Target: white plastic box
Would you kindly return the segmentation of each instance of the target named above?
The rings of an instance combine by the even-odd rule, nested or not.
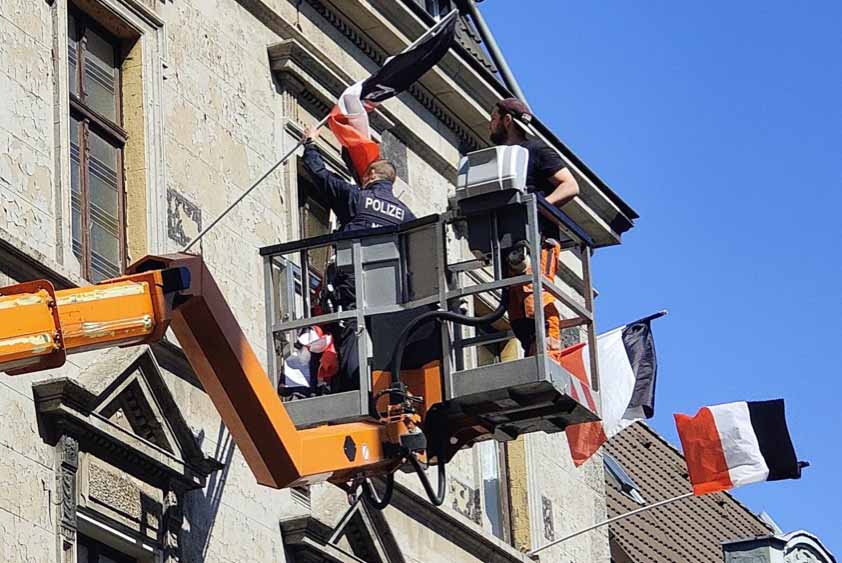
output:
[[[460,161],[456,195],[457,200],[500,191],[511,190],[526,191],[527,169],[529,154],[525,147],[516,146],[498,146],[469,153]]]

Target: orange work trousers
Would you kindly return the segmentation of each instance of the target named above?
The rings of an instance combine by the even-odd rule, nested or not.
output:
[[[533,285],[530,283],[510,289],[507,310],[512,329],[522,345],[526,355],[533,356],[536,352],[534,317],[535,313],[535,299]],[[548,351],[555,351],[560,350],[561,337],[560,330],[560,316],[555,304],[556,299],[550,292],[545,290],[542,294],[546,336],[547,340],[545,346]],[[557,241],[546,240],[542,245],[540,265],[543,276],[549,281],[554,281],[558,268],[558,262],[561,249]],[[527,274],[532,272],[531,264],[527,269]]]

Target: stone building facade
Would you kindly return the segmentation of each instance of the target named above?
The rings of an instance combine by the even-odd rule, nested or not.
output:
[[[0,286],[45,277],[62,289],[116,276],[142,255],[178,251],[296,142],[306,126],[322,118],[344,87],[362,78],[423,33],[450,3],[419,0],[2,0],[0,10]],[[574,470],[562,435],[530,435],[504,445],[489,443],[459,454],[453,464],[445,507],[431,507],[415,480],[401,476],[393,505],[380,514],[363,508],[339,522],[349,503],[332,485],[277,491],[258,486],[173,338],[158,345],[78,354],[57,370],[0,379],[0,560],[11,563],[94,562],[527,561],[522,552],[606,517],[601,459]],[[485,146],[489,108],[506,93],[467,19],[460,28],[460,45],[408,92],[385,104],[371,117],[377,140],[399,169],[398,194],[420,215],[445,209],[461,154]],[[265,361],[268,353],[261,247],[328,229],[329,217],[307,195],[306,180],[296,156],[270,177],[197,245],[256,351]],[[537,131],[560,151],[578,178],[583,194],[564,209],[600,246],[615,245],[637,215],[540,122]],[[609,562],[608,534],[603,530],[542,553],[542,561]],[[566,256],[561,273],[571,294],[582,296],[582,274],[578,256]],[[325,134],[322,146],[334,168],[343,169],[335,139]],[[485,352],[499,356],[517,352],[512,345]]]

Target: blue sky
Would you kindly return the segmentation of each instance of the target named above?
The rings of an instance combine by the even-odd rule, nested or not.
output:
[[[842,556],[842,283],[842,166],[842,3],[814,1],[801,7],[780,1],[706,2],[629,1],[563,2],[556,0],[486,0],[480,6],[535,112],[642,216],[621,246],[597,251],[594,280],[599,290],[598,321],[606,329],[666,307],[671,314],[654,325],[660,366],[655,428],[678,445],[671,413],[695,413],[700,406],[742,400],[786,398],[789,425],[799,458],[812,462],[801,481],[760,483],[736,490],[736,496],[756,512],[768,511],[785,531],[806,529],[818,535],[837,557]]]

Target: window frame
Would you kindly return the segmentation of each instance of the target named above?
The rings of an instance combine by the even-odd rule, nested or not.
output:
[[[79,124],[77,143],[79,147],[79,168],[80,228],[79,255],[75,250],[71,231],[71,253],[79,260],[81,277],[93,282],[92,249],[90,230],[91,218],[91,206],[89,169],[90,137],[92,131],[116,149],[115,165],[117,202],[117,236],[119,253],[117,267],[121,274],[125,271],[127,256],[125,178],[124,174],[125,150],[129,135],[122,127],[123,109],[122,64],[124,60],[124,44],[122,39],[108,30],[85,12],[72,4],[68,4],[68,37],[67,48],[70,48],[70,28],[71,18],[76,27],[76,33],[79,37],[76,48],[76,63],[74,71],[78,95],[68,89],[69,105],[68,117],[70,121],[77,120]],[[89,28],[109,43],[114,48],[115,92],[115,121],[110,119],[88,106],[85,100],[84,72],[87,49],[85,34]],[[75,212],[71,203],[71,223]]]
[[[336,218],[332,210],[311,192],[315,187],[308,175],[299,171],[297,182],[298,197],[297,206],[300,240],[310,238],[334,232],[336,225]],[[315,254],[320,254],[321,250],[312,251],[309,256],[310,262],[309,267],[312,274],[322,278],[333,251],[333,247],[325,247],[324,263],[317,262]],[[325,227],[325,233],[311,233],[309,228],[311,216],[316,222]],[[326,216],[326,223],[322,220]]]
[[[483,508],[482,512],[492,525],[491,533],[511,546],[513,536],[511,524],[511,499],[510,482],[508,470],[508,449],[506,443],[497,442],[492,440],[491,442],[496,446],[495,450],[497,465],[497,496],[499,512],[499,525],[501,532],[501,537],[493,533],[493,525],[485,511],[487,504],[484,485],[481,487]],[[503,362],[502,353],[506,346],[504,342],[481,345],[477,350],[477,365],[490,365],[481,362],[480,350],[484,350],[491,361],[491,365]],[[480,480],[484,482],[485,477],[480,463]]]
[[[78,534],[77,539],[77,556],[76,554],[77,563],[99,563],[101,556],[107,557],[117,563],[139,563],[139,560],[93,538],[82,534]],[[88,556],[87,561],[79,561],[78,549],[78,545],[84,545],[88,551]]]

